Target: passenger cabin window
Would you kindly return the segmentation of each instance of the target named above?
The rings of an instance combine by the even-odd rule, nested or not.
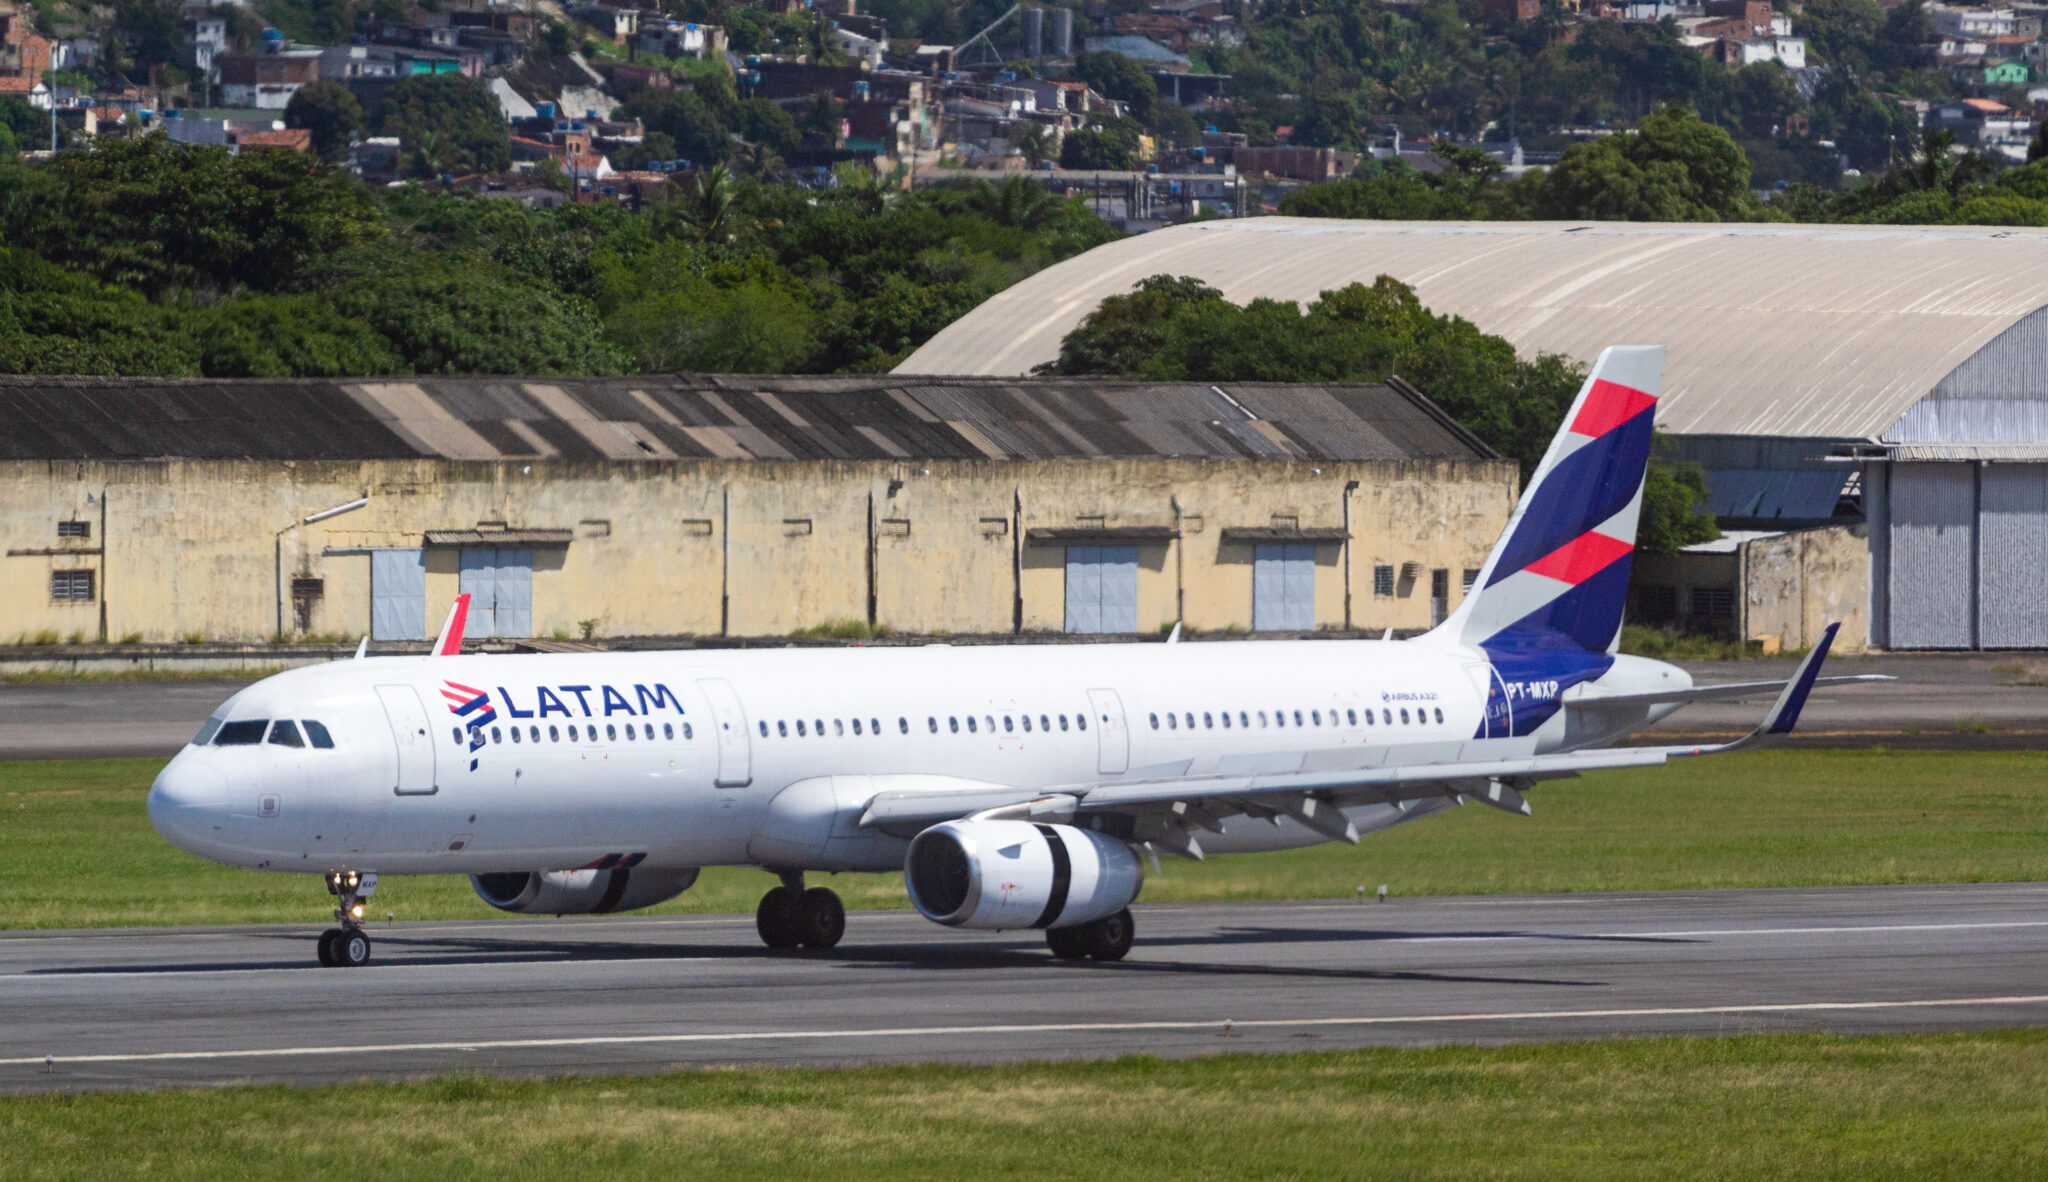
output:
[[[261,743],[268,727],[269,719],[245,720],[224,723],[219,727],[214,740],[216,745],[224,746],[239,745],[255,745]]]
[[[302,720],[301,724],[311,747],[319,749],[333,749],[335,745],[329,732],[323,724],[315,720]]]
[[[208,718],[192,741],[193,745],[203,746],[208,744],[213,738],[222,725],[222,720],[218,718]]]
[[[291,720],[277,720],[271,727],[268,742],[273,745],[296,748],[303,747],[304,743],[298,728]]]

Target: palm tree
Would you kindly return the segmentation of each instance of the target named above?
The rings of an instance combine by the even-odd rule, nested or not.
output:
[[[737,232],[741,219],[739,181],[722,161],[697,174],[694,192],[686,199],[681,210],[682,218],[696,240],[705,243],[728,243]]]
[[[969,197],[970,206],[999,224],[1014,228],[1030,229],[1042,225],[1054,216],[1058,208],[1057,203],[1038,182],[1025,175],[1012,175],[999,184],[983,183]]]
[[[1011,142],[1025,158],[1029,167],[1035,169],[1052,155],[1052,138],[1048,129],[1044,124],[1029,122],[1020,125],[1012,135]]]

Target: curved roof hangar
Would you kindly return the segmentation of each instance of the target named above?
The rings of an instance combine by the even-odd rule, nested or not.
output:
[[[1198,276],[1238,303],[1264,296],[1306,302],[1324,290],[1387,273],[1413,286],[1426,307],[1462,316],[1526,354],[1556,351],[1589,362],[1606,344],[1665,344],[1669,349],[1659,428],[1677,434],[1874,439],[2009,329],[2031,339],[2045,318],[2029,318],[2048,305],[2048,231],[2012,228],[1610,223],[1407,223],[1271,217],[1184,225],[1111,243],[1054,266],[1002,292],[946,328],[897,368],[900,374],[1021,374],[1056,356],[1061,338],[1104,298],[1159,273]]]

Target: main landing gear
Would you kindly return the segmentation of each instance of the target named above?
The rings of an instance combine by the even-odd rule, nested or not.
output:
[[[1046,935],[1048,945],[1055,956],[1067,960],[1091,958],[1104,962],[1120,960],[1129,952],[1134,938],[1134,921],[1128,908],[1113,915],[1087,923],[1069,927],[1048,929]]]
[[[825,888],[805,889],[801,871],[781,873],[782,884],[766,893],[756,909],[757,931],[770,949],[789,949],[803,947],[821,950],[834,947],[845,933],[845,912],[837,893]]]
[[[352,871],[327,874],[326,887],[339,901],[333,916],[342,926],[322,932],[318,944],[318,962],[325,967],[357,967],[367,963],[371,955],[371,942],[361,925],[364,909],[362,901],[374,894],[378,876]]]

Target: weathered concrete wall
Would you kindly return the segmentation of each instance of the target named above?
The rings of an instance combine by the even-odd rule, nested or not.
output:
[[[1803,530],[1747,542],[1741,549],[1741,567],[1745,581],[1742,598],[1743,636],[1750,640],[1775,635],[1784,649],[1803,648],[1816,643],[1829,622],[1841,621],[1835,652],[1861,652],[1868,648],[1871,563],[1867,527],[1858,525]]]
[[[1019,543],[1031,528],[1175,526],[1177,501],[1180,538],[1140,546],[1140,628],[1148,631],[1182,616],[1196,629],[1248,628],[1251,622],[1252,548],[1221,543],[1223,529],[1292,523],[1308,530],[1342,526],[1346,482],[1359,482],[1351,498],[1352,625],[1414,629],[1430,623],[1428,570],[1449,569],[1455,606],[1459,570],[1477,567],[1511,511],[1518,484],[1511,462],[1392,461],[1335,465],[1278,461],[740,462],[710,460],[658,463],[380,461],[359,463],[138,462],[0,464],[1,643],[46,632],[92,640],[261,640],[277,633],[354,638],[369,627],[371,549],[421,547],[428,529],[570,529],[567,545],[533,547],[533,633],[574,635],[590,619],[598,635],[675,634],[779,635],[814,623],[869,619],[897,629],[924,632],[1009,632],[1021,597],[1024,629],[1059,630],[1064,620],[1064,546]],[[1344,625],[1344,545],[1317,546],[1315,617],[1320,628]],[[437,625],[460,586],[457,549],[427,548],[427,628]],[[74,604],[51,600],[52,571],[94,570],[94,599]],[[1372,566],[1412,563],[1424,574],[1389,598],[1372,595]],[[324,579],[323,596],[296,609],[288,589],[294,576]],[[308,526],[302,518],[368,495],[367,506]],[[58,520],[89,521],[90,538],[57,537]]]

